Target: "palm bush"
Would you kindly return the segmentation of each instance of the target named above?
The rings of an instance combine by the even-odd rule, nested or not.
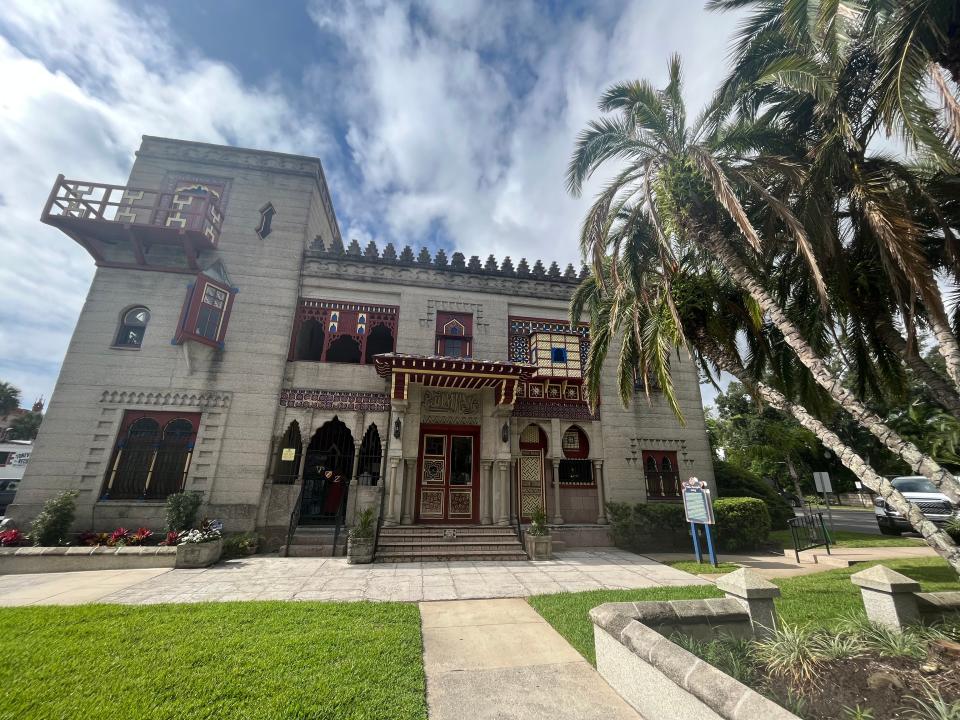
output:
[[[75,516],[77,491],[64,491],[45,502],[40,512],[32,522],[30,536],[33,546],[57,546],[67,544],[70,530]]]

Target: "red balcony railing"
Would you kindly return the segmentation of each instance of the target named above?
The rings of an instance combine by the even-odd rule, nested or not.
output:
[[[647,471],[645,474],[647,499],[657,501],[681,501],[681,489],[679,473],[666,471],[660,472],[653,472]]]
[[[189,265],[195,265],[195,253],[200,250],[215,248],[220,240],[222,216],[216,195],[199,187],[167,192],[151,189],[68,180],[59,175],[41,215],[42,222],[59,228],[86,248],[100,265],[127,265],[111,255],[108,246],[123,241],[130,241],[136,265],[148,265],[145,259],[146,252],[152,244],[182,245]]]

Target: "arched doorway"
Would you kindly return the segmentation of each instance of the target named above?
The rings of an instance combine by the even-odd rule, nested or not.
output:
[[[347,496],[354,455],[354,441],[348,427],[335,416],[316,431],[307,449],[303,479],[304,485],[300,513],[300,525],[315,525],[334,524]]]
[[[544,460],[547,450],[547,436],[538,425],[531,423],[522,430],[519,439],[520,456],[517,462],[518,495],[521,521],[530,521],[534,512],[538,509],[546,511],[544,492]]]

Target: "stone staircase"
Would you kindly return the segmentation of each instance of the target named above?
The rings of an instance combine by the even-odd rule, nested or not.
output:
[[[348,529],[341,526],[337,544],[336,553],[332,553],[334,541],[334,526],[298,526],[292,538],[288,554],[286,545],[280,547],[280,556],[299,557],[321,557],[342,556],[346,554],[346,548]]]
[[[485,560],[499,561],[528,560],[527,555],[518,539],[514,528],[495,526],[402,526],[381,528],[374,562],[395,562]]]

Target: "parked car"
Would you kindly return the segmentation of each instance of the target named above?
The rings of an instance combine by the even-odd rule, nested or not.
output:
[[[3,516],[8,505],[12,503],[19,484],[19,479],[0,479],[0,516]]]
[[[894,478],[890,483],[903,494],[905,498],[918,507],[927,519],[939,526],[945,525],[957,513],[957,509],[944,494],[939,491],[927,478],[920,476],[903,476]],[[885,535],[897,535],[913,529],[908,520],[888,505],[879,495],[874,500],[875,516],[881,533]]]

